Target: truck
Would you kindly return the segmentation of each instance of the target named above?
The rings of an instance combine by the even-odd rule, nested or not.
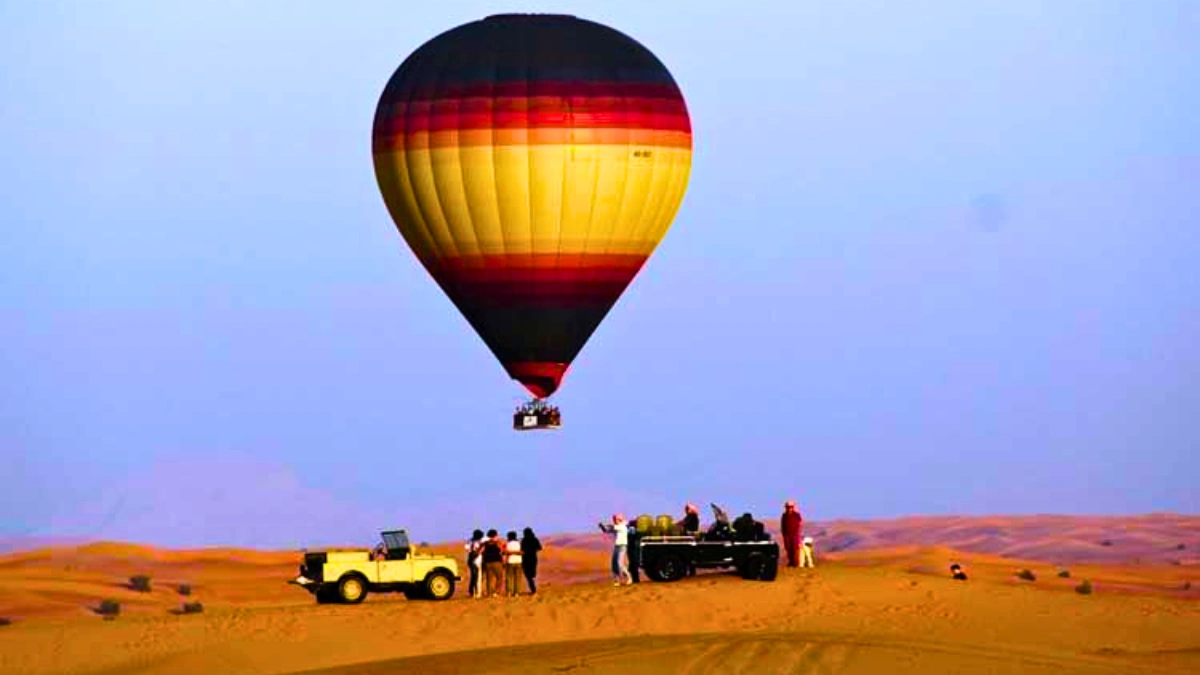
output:
[[[411,600],[423,599],[441,601],[451,598],[461,577],[456,559],[446,556],[420,553],[411,543],[406,529],[382,531],[381,542],[374,550],[333,548],[322,550],[304,550],[298,576],[290,581],[311,593],[320,604],[335,603],[360,604],[370,593],[399,592]]]
[[[724,512],[717,504],[712,504],[715,517],[714,522],[706,532],[694,535],[681,534],[643,535],[639,539],[640,566],[649,578],[657,582],[679,581],[697,568],[735,569],[744,580],[775,581],[778,572],[780,549],[779,544],[767,533],[761,524],[746,515],[738,519],[735,529]]]

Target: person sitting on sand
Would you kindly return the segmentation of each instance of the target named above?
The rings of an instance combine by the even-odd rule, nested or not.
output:
[[[967,576],[959,564],[955,563],[950,566],[950,570],[952,574],[953,579],[963,581],[967,580]]]
[[[628,529],[624,516],[619,513],[612,516],[612,524],[598,523],[601,530],[614,536],[614,542],[611,560],[611,567],[614,578],[614,586],[627,585],[632,584],[626,561],[626,553],[628,545]]]
[[[815,563],[813,551],[814,541],[811,536],[804,536],[800,552],[800,567],[815,568]]]

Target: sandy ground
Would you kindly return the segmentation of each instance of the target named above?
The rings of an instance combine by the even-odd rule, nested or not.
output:
[[[399,596],[375,595],[359,606],[317,606],[306,592],[284,583],[295,572],[298,554],[233,550],[165,551],[117,543],[55,548],[0,556],[0,615],[14,620],[0,629],[0,673],[157,673],[180,675],[195,673],[460,673],[480,669],[493,673],[1000,673],[1200,673],[1200,566],[1184,563],[1070,565],[1071,578],[1059,578],[1057,564],[921,545],[869,548],[822,555],[816,570],[787,569],[776,582],[748,582],[727,574],[704,574],[681,582],[616,588],[604,581],[607,555],[590,541],[546,546],[540,594],[512,599],[471,600],[461,590],[447,603],[408,601]],[[179,615],[178,583],[189,583],[205,608],[202,614]],[[121,616],[108,622],[90,610],[104,597],[122,602]],[[154,590],[142,594],[123,586],[133,574],[150,574]],[[949,579],[945,570],[950,561],[963,563],[971,577],[966,583]],[[1095,593],[1081,596],[1073,588],[1083,577],[1091,580]],[[1013,575],[1022,567],[1035,571],[1036,581],[1022,581]]]

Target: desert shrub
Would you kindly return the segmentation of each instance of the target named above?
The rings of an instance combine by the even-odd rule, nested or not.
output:
[[[141,592],[151,592],[151,577],[147,575],[136,575],[129,578],[129,585],[133,590]]]
[[[1190,590],[1192,585],[1190,581],[1185,581],[1182,586],[1182,590],[1186,591]]]
[[[1070,578],[1070,574],[1069,570],[1064,569],[1064,570],[1059,571],[1057,575],[1060,578]]]
[[[0,626],[7,626],[12,624],[12,620],[7,618],[1,617],[0,618]]]
[[[1080,584],[1075,587],[1075,591],[1080,594],[1084,595],[1088,595],[1092,593],[1092,586],[1089,580],[1084,579]]]
[[[1100,542],[1101,546],[1107,547],[1111,547],[1113,544],[1112,540],[1107,539]]]
[[[187,602],[182,604],[182,613],[186,614],[197,613],[201,613],[203,610],[203,605],[199,602]]]
[[[185,583],[181,583],[177,588],[177,593],[182,596],[187,596],[191,595],[192,589],[191,585]]]
[[[421,541],[423,542],[419,542],[418,547],[423,548],[430,548],[431,545],[426,541]]]
[[[105,599],[100,602],[97,612],[102,615],[108,617],[114,617],[120,614],[120,605],[117,601],[110,599]]]
[[[1176,550],[1181,550],[1181,551],[1186,549],[1186,545],[1183,543],[1179,543],[1176,548]]]
[[[1018,578],[1029,581],[1036,581],[1036,576],[1031,570],[1023,569],[1016,574]]]

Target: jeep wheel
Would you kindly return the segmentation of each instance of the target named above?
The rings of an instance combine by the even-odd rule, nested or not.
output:
[[[357,604],[363,601],[367,594],[366,584],[360,576],[352,574],[343,577],[339,580],[337,588],[338,595],[342,602],[349,604]]]
[[[448,599],[453,595],[455,588],[455,582],[452,576],[444,571],[435,571],[426,577],[424,586],[425,596],[432,600],[439,601]]]
[[[681,556],[674,554],[667,554],[658,558],[654,566],[657,579],[667,582],[680,580],[686,575],[687,569],[684,561]]]

